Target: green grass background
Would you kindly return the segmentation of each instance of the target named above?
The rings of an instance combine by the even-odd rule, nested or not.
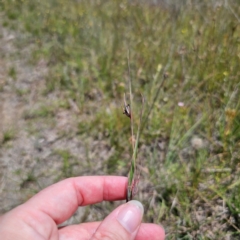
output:
[[[129,141],[130,133],[130,121],[122,114],[123,94],[128,92],[128,67],[127,56],[130,51],[130,64],[136,115],[140,107],[139,93],[143,94],[146,100],[144,113],[147,120],[141,134],[138,160],[142,175],[139,185],[139,198],[146,205],[145,221],[164,224],[169,239],[226,239],[226,235],[238,240],[240,231],[240,106],[239,88],[240,82],[240,4],[235,1],[190,1],[186,4],[172,1],[174,5],[162,4],[153,5],[147,2],[113,0],[109,1],[23,0],[0,0],[1,13],[4,17],[3,27],[22,33],[16,43],[19,48],[31,46],[31,56],[29,64],[33,65],[42,59],[48,62],[48,73],[44,90],[41,94],[47,98],[53,92],[60,92],[58,101],[42,106],[37,110],[26,114],[25,119],[51,118],[62,108],[70,109],[69,98],[75,103],[78,109],[78,130],[74,133],[79,136],[91,136],[99,141],[107,141],[115,153],[102,166],[106,174],[127,174],[130,165],[131,145]],[[72,176],[71,166],[67,160],[72,156],[68,151],[59,148],[56,152],[65,164],[62,178]],[[13,67],[8,74],[14,78],[18,76]],[[5,142],[11,138],[11,133],[6,133]],[[224,212],[217,206],[224,206]]]

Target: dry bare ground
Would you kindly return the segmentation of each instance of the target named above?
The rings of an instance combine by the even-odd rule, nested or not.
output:
[[[45,88],[46,76],[48,72],[48,68],[44,60],[40,60],[36,66],[29,63],[31,50],[33,46],[28,46],[24,49],[20,49],[15,45],[21,38],[21,33],[9,31],[1,26],[0,31],[2,34],[0,41],[0,52],[1,56],[0,69],[0,170],[0,213],[3,213],[20,204],[45,187],[55,182],[70,176],[90,175],[92,174],[97,175],[104,174],[102,167],[102,163],[112,154],[112,149],[104,142],[95,140],[85,136],[80,137],[76,135],[77,129],[77,123],[81,120],[77,109],[73,102],[69,101],[70,109],[66,110],[56,106],[51,114],[45,114],[44,110],[44,106],[57,105],[61,98],[60,93],[55,92],[46,97],[42,94]],[[88,208],[80,209],[75,215],[74,221],[95,220],[102,217],[106,210],[102,211],[100,206],[96,206],[89,210]],[[93,163],[91,163],[91,159],[98,159]]]

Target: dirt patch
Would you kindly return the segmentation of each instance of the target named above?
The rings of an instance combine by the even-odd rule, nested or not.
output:
[[[104,174],[103,163],[113,154],[114,150],[106,142],[92,139],[90,136],[81,136],[77,135],[77,125],[80,121],[79,114],[74,103],[69,100],[70,109],[57,107],[49,111],[48,107],[55,104],[62,98],[61,94],[55,91],[47,96],[43,94],[45,88],[48,69],[46,62],[42,59],[35,65],[29,64],[31,55],[31,49],[35,46],[31,46],[21,49],[16,48],[16,43],[21,36],[20,33],[12,32],[0,26],[0,30],[3,34],[0,40],[0,53],[2,57],[0,64],[0,174],[0,213],[3,213],[22,203],[32,196],[37,192],[53,183],[70,176],[93,175],[99,175]],[[72,223],[80,221],[102,219],[108,211],[107,203],[87,208],[80,208],[68,223]],[[93,164],[92,159],[97,159]]]

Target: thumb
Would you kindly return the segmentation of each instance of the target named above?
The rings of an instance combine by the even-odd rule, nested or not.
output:
[[[94,234],[91,239],[94,240],[98,240],[102,239],[107,240],[130,240],[134,239],[138,231],[142,218],[144,210],[142,205],[139,201],[133,200],[120,206],[116,209],[109,215],[105,218],[98,228]]]

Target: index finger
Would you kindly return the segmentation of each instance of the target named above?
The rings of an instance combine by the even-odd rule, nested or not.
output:
[[[110,201],[118,200],[122,200],[126,198],[127,177],[111,176],[87,176],[85,177],[80,177],[70,178],[57,183],[48,187],[40,192],[34,196],[23,205],[26,207],[37,210],[49,215],[58,225],[71,217],[78,207],[101,202],[105,200]]]

